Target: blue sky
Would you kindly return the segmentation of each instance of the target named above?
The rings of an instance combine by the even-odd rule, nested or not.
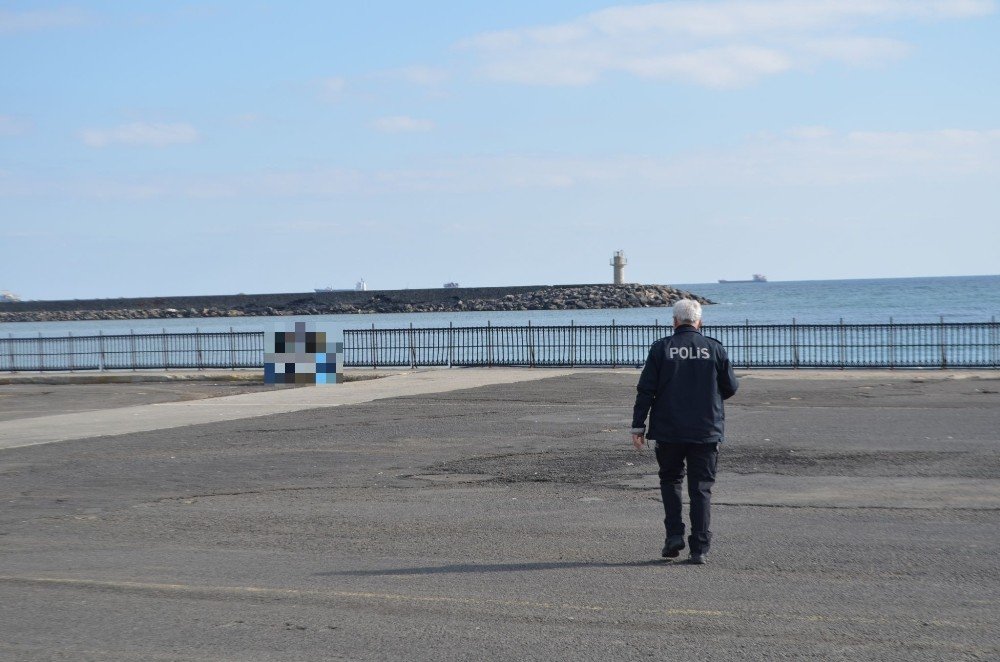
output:
[[[603,2],[372,2],[0,2],[0,287],[33,299],[304,291],[320,286],[351,287],[361,277],[374,289],[437,287],[449,280],[469,286],[609,281],[612,251],[626,251],[628,280],[650,283],[693,283],[765,273],[773,280],[984,274],[1000,273],[1000,11],[993,0],[733,0],[622,5]]]

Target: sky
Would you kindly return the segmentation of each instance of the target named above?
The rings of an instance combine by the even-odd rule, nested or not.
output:
[[[994,0],[694,0],[641,4],[580,0],[294,2],[6,2],[0,1],[0,285],[27,300],[306,291],[319,287],[351,288],[362,278],[370,289],[555,284],[610,282],[612,252],[625,251],[627,281],[659,284],[712,282],[763,273],[773,280],[1000,274],[1000,8]]]

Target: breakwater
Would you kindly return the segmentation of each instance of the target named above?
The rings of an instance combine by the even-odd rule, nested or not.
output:
[[[657,307],[668,307],[681,298],[691,298],[705,304],[713,302],[695,294],[665,285],[628,284],[624,285],[591,284],[587,285],[521,286],[482,288],[455,288],[267,294],[166,297],[49,301],[0,302],[0,322],[24,322],[146,319],[387,313],[611,309]]]

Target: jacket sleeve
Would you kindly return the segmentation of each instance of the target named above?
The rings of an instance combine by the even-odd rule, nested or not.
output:
[[[720,394],[724,400],[730,398],[737,392],[739,384],[738,379],[735,374],[732,364],[724,348],[720,344],[719,348],[718,365],[718,383]]]
[[[645,422],[650,409],[655,399],[659,380],[660,364],[662,358],[658,341],[651,346],[637,386],[637,393],[633,411],[632,428],[640,428],[645,427]]]

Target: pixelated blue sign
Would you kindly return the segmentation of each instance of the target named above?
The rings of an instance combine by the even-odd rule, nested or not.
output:
[[[334,384],[343,381],[343,342],[333,342],[334,334],[316,329],[313,325],[305,322],[295,322],[293,330],[275,329],[272,333],[265,332],[264,365],[264,383],[269,384]]]

